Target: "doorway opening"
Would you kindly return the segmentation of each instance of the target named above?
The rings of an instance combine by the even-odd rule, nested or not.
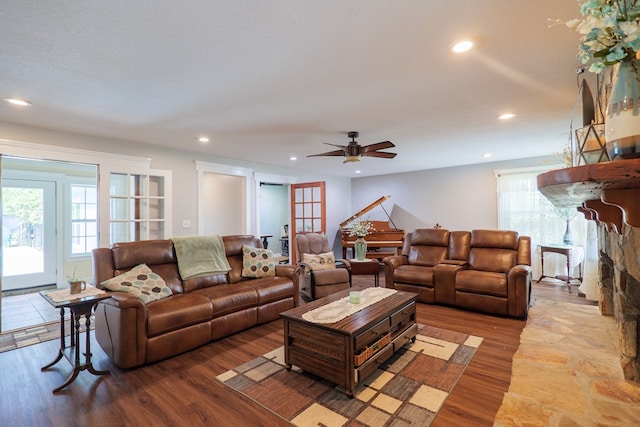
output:
[[[54,289],[65,283],[64,277],[73,274],[77,277],[90,280],[91,274],[91,250],[97,246],[97,166],[60,161],[37,160],[26,158],[1,156],[2,182],[2,279],[0,283],[0,332],[28,327],[60,319],[58,310],[54,309],[37,293],[42,290]]]
[[[274,183],[260,182],[260,190],[259,199],[260,213],[259,236],[263,243],[263,247],[272,251],[277,263],[289,263],[289,241],[288,237],[289,221],[289,185],[280,183]]]

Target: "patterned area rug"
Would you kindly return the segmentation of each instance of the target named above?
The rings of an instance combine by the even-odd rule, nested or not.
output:
[[[0,334],[0,353],[55,339],[60,340],[60,321],[55,321],[47,323],[25,328],[15,330]],[[68,318],[65,324],[65,336],[69,336],[71,331],[71,325]],[[85,332],[84,317],[81,320],[81,332]],[[92,322],[91,329],[94,330],[94,325]]]
[[[408,343],[374,373],[357,386],[354,398],[350,398],[333,384],[293,367],[291,371],[285,369],[283,346],[220,375],[216,378],[229,387],[249,397],[275,414],[297,426],[325,426],[329,427],[350,425],[369,426],[429,426],[456,384],[482,342],[482,338],[424,325],[419,331],[415,343]]]

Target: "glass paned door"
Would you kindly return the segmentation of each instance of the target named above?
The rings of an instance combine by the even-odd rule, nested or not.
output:
[[[296,234],[300,234],[312,232],[317,233],[326,233],[325,196],[325,182],[320,182],[315,182],[296,184],[291,184],[291,214],[293,225],[289,230],[290,238],[290,257],[293,263],[297,262],[296,258],[295,238]]]
[[[51,181],[40,181],[17,179],[2,179],[3,214],[2,241],[3,258],[3,266],[2,290],[6,291],[47,285],[56,283],[56,249],[55,234],[56,214],[55,201],[56,183]]]

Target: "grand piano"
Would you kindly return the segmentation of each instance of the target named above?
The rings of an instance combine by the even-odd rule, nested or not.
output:
[[[390,221],[383,221],[367,220],[373,225],[374,231],[365,237],[367,244],[367,258],[382,260],[384,257],[398,254],[403,245],[405,233],[403,229],[397,228],[382,204],[385,201],[392,196],[383,196],[356,213],[346,220],[340,223],[340,229],[343,252],[343,258],[347,259],[347,249],[351,249],[351,254],[353,255],[354,242],[357,237],[349,235],[350,230],[349,225],[354,221],[358,219],[375,208],[379,206],[383,209],[389,220]]]

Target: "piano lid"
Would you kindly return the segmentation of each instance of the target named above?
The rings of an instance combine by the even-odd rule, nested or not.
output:
[[[379,205],[382,207],[389,220],[395,228],[395,225],[391,219],[389,215],[381,204],[385,201],[391,197],[390,195],[381,197],[375,201],[359,211],[346,220],[340,223],[340,228],[344,228],[350,224],[350,223],[366,213],[370,211]]]

